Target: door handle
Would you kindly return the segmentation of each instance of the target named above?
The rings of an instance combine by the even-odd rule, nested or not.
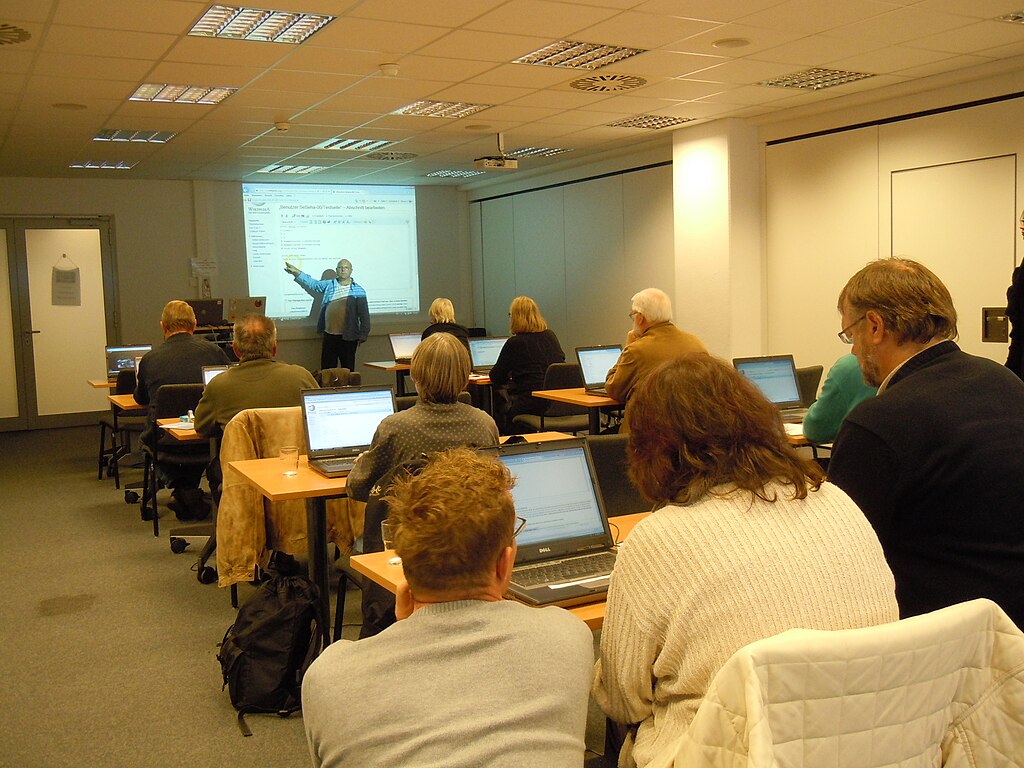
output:
[[[38,330],[37,330],[31,330],[23,332],[27,335],[36,334],[38,334],[42,332]]]

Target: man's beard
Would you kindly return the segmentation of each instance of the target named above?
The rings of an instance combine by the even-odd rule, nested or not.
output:
[[[864,351],[859,359],[859,363],[864,381],[868,386],[878,387],[881,383],[882,379],[877,359],[872,349]]]

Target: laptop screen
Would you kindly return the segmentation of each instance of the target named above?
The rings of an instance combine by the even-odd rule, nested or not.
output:
[[[215,326],[219,326],[223,324],[224,320],[224,314],[223,299],[187,299],[186,301],[192,308],[195,313],[198,327]]]
[[[151,351],[153,345],[135,345],[131,346],[105,346],[108,378],[116,378],[119,372],[123,370],[137,370],[137,359]]]
[[[801,402],[794,361],[792,355],[777,355],[734,359],[733,363],[737,371],[753,382],[767,399],[781,408],[798,407]]]
[[[512,492],[517,514],[528,521],[517,539],[520,551],[517,563],[530,559],[530,554],[545,550],[547,545],[561,542],[560,550],[565,551],[565,541],[602,537],[607,531],[602,501],[596,485],[583,441],[560,440],[498,449],[498,456],[517,480]]]
[[[488,368],[494,365],[508,337],[484,337],[482,338],[470,338],[469,342],[472,365],[473,369]]]
[[[204,366],[202,369],[202,374],[204,387],[208,385],[213,378],[238,364],[227,364],[229,365],[209,366]]]
[[[393,333],[389,335],[393,353],[394,360],[404,359],[409,360],[419,344],[421,340],[421,333]]]
[[[576,348],[577,355],[584,380],[586,386],[603,386],[605,382],[608,371],[615,366],[621,353],[621,347],[617,345],[605,345],[607,346],[584,347]]]
[[[229,310],[226,319],[233,323],[240,318],[249,315],[258,315],[265,316],[266,312],[266,296],[256,296],[254,297],[236,297],[229,299]]]
[[[371,443],[378,426],[384,418],[394,413],[394,398],[390,386],[369,386],[325,389],[302,390],[302,403],[308,448],[311,456],[367,446]]]

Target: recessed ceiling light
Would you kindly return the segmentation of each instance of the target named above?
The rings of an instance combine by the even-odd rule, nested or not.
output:
[[[86,160],[84,161],[74,161],[69,164],[68,168],[89,169],[102,169],[125,170],[130,169],[136,164],[124,161],[96,161]]]
[[[380,149],[395,143],[387,140],[378,140],[351,138],[336,138],[321,143],[315,148],[349,151],[368,151]]]
[[[998,20],[1007,22],[1024,24],[1024,10],[1020,10],[998,17]]]
[[[591,92],[611,92],[635,89],[647,84],[647,80],[640,76],[607,73],[589,76],[572,81],[568,84],[574,89]]]
[[[154,143],[165,143],[175,136],[176,132],[164,131],[148,131],[124,129],[105,129],[100,131],[94,137],[93,141],[131,142]]]
[[[363,157],[366,158],[387,161],[402,161],[416,158],[418,155],[413,153],[392,151],[382,151],[368,154]]]
[[[24,42],[31,38],[31,33],[24,29],[10,24],[0,24],[0,45],[12,45]]]
[[[207,104],[217,104],[236,92],[238,88],[221,86],[204,86],[174,85],[158,83],[143,83],[128,99],[134,101],[165,102]]]
[[[78,111],[87,109],[87,105],[76,103],[55,103],[50,106],[56,109],[60,109],[70,111]]]
[[[325,169],[327,166],[298,165],[278,164],[272,164],[258,170],[257,173],[292,174],[309,174],[318,172]]]
[[[737,38],[725,38],[712,42],[712,47],[724,49],[734,49],[748,46],[751,42],[749,39],[736,37]]]
[[[219,5],[213,5],[189,31],[188,35],[297,44],[303,41],[335,18],[332,16]]]
[[[513,60],[514,63],[589,69],[594,70],[623,60],[646,51],[646,49],[633,48],[573,41],[561,40],[546,46]]]
[[[441,169],[424,174],[429,177],[456,178],[466,178],[480,175],[484,175],[484,171],[468,170]]]
[[[458,119],[463,118],[494,106],[487,104],[478,104],[455,102],[445,102],[425,100],[420,100],[395,110],[392,114]]]
[[[506,156],[515,158],[532,157],[548,157],[571,151],[570,149],[562,148],[538,147],[524,147],[507,152]]]
[[[813,68],[803,71],[759,82],[758,86],[818,90],[860,80],[872,77],[875,75],[849,71],[819,68]]]
[[[609,123],[607,127],[619,127],[649,129],[657,130],[682,124],[693,120],[695,118],[683,118],[645,114],[641,114],[633,117]]]

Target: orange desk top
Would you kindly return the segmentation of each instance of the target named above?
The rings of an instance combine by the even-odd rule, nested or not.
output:
[[[119,395],[111,394],[107,396],[112,405],[124,411],[141,411],[145,410],[145,406],[136,402],[132,394],[121,394]]]
[[[292,477],[284,477],[279,459],[274,457],[229,462],[229,466],[241,474],[267,498],[272,501],[346,495],[347,477],[329,478],[308,467],[308,456],[300,455],[297,475]]]
[[[540,390],[532,392],[532,396],[585,407],[599,407],[621,405],[619,401],[605,395],[588,394],[584,387],[576,388],[549,390]]]

